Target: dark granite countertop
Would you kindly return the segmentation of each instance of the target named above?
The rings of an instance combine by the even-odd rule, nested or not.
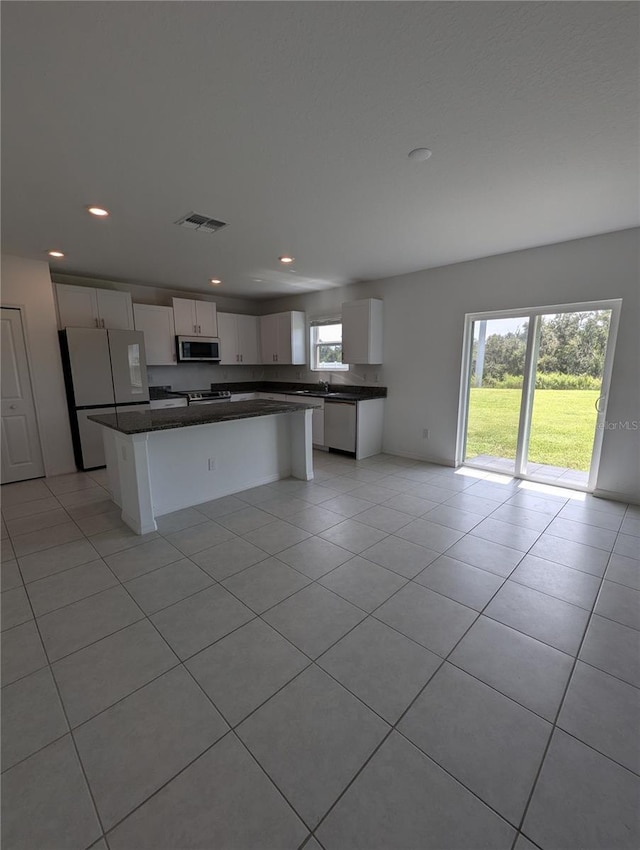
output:
[[[275,393],[298,394],[314,397],[339,400],[360,401],[387,397],[387,388],[382,386],[359,386],[343,384],[330,384],[328,392],[321,391],[317,384],[298,382],[248,381],[244,382],[218,383],[211,384],[211,391],[227,390],[233,393],[246,392],[271,392]]]
[[[249,418],[302,411],[313,407],[301,399],[300,403],[272,401],[268,400],[253,400],[234,402],[219,402],[214,404],[172,408],[155,410],[145,409],[138,412],[129,411],[110,414],[97,415],[88,417],[91,421],[128,435],[195,426]]]

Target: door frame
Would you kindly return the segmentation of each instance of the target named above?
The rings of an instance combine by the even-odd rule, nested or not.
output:
[[[25,305],[9,304],[0,301],[0,309],[16,310],[19,314],[25,348],[28,373],[31,393],[35,416],[35,422],[40,454],[42,460],[43,472],[43,476],[37,476],[32,479],[23,479],[26,480],[37,480],[38,478],[47,476],[47,459],[44,448],[42,437],[42,428],[38,397],[35,390],[34,373],[31,355],[31,349],[27,323],[27,313]]]
[[[518,430],[514,473],[510,477],[546,484],[553,484],[549,480],[522,472],[527,459],[535,385],[535,371],[540,335],[541,317],[548,314],[612,310],[604,362],[600,398],[605,400],[598,406],[588,482],[586,486],[567,482],[557,486],[588,492],[595,490],[601,454],[617,335],[621,310],[622,299],[607,299],[605,300],[477,312],[465,314],[464,324],[455,455],[455,468],[464,465],[483,469],[480,465],[465,462],[465,457],[470,390],[472,339],[473,323],[481,320],[512,318],[525,318],[529,320],[520,415]]]

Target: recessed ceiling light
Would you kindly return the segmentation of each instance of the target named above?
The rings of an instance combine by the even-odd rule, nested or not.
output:
[[[99,217],[106,217],[110,215],[109,211],[103,208],[98,207],[94,206],[87,207],[87,211],[94,216]]]
[[[291,256],[285,255],[279,257],[279,261],[282,263],[288,264],[293,263],[295,258]]]
[[[50,250],[49,252],[48,250],[48,255],[55,258],[62,258],[65,256],[63,252],[56,250]]]
[[[221,284],[223,282],[219,279],[210,279],[209,282],[211,285],[216,286]]]
[[[428,160],[432,155],[432,150],[425,148],[417,148],[409,152],[408,158],[415,161],[420,161],[420,162]]]

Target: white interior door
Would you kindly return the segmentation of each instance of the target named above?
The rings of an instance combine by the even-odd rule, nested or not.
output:
[[[20,309],[2,308],[1,343],[1,477],[2,484],[44,476],[44,468],[36,417]]]

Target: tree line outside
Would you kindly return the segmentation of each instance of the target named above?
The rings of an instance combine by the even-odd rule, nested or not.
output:
[[[536,389],[585,389],[600,390],[610,319],[610,310],[564,313],[542,318],[536,378]],[[503,334],[492,334],[486,338],[481,387],[515,389],[522,387],[528,328],[526,320],[516,331]],[[479,340],[474,340],[472,367],[472,386],[476,386],[476,366]]]

